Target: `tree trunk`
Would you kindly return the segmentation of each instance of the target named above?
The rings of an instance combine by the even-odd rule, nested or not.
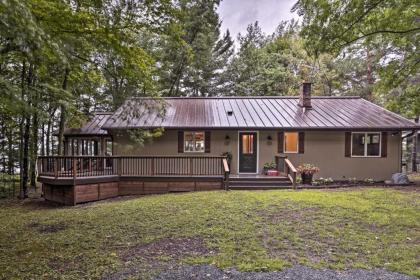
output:
[[[25,193],[25,189],[23,177],[23,171],[24,167],[23,160],[24,156],[23,152],[24,148],[24,130],[25,114],[23,113],[20,120],[19,125],[19,167],[20,187],[19,198],[24,200]],[[21,81],[21,100],[24,104],[25,100],[25,87],[26,67],[26,63],[24,60],[22,64]]]
[[[45,145],[46,147],[46,151],[45,151],[47,156],[51,155],[52,154],[51,141],[51,132],[53,124],[53,121],[55,113],[57,110],[55,107],[49,116],[49,118],[47,124],[46,141]]]
[[[41,128],[41,140],[40,138],[41,146],[41,155],[44,156],[45,156],[45,123],[42,123]]]
[[[29,115],[25,118],[25,123],[23,137],[23,155],[22,178],[23,198],[27,198],[28,196],[28,192],[29,170],[29,155],[30,129],[30,125],[31,119]]]
[[[29,170],[29,154],[30,138],[30,134],[31,116],[29,113],[25,113],[24,122],[23,140],[22,169],[22,183],[21,198],[28,198],[28,192]],[[29,65],[27,81],[28,89],[32,86],[34,71],[32,63]],[[31,100],[30,95],[30,90],[27,91],[28,97],[28,104]]]
[[[51,117],[48,121],[47,127],[46,140],[46,155],[49,156],[50,154],[50,143],[51,131],[52,121]]]
[[[11,125],[8,129],[7,137],[8,147],[8,174],[10,175],[14,174],[15,158],[15,156],[13,146],[13,129],[14,129]]]
[[[2,167],[1,172],[4,173],[6,172],[7,165],[6,160],[6,122],[4,116],[1,116],[1,133],[0,135],[1,147],[2,163]]]
[[[64,133],[66,118],[66,109],[64,105],[61,105],[60,107],[61,113],[59,125],[58,145],[58,154],[60,155],[64,155],[63,143],[64,141]],[[69,69],[67,68],[66,67],[65,72],[62,87],[63,90],[67,90],[68,77],[69,73]]]
[[[35,110],[34,112],[32,126],[33,124],[32,131],[32,148],[30,168],[31,174],[31,185],[35,190],[36,188],[36,166],[38,151],[38,146],[39,134],[38,132],[39,126],[38,111],[37,113],[38,107],[38,98],[39,94],[35,92],[34,97],[34,106]]]
[[[372,92],[373,90],[374,80],[372,71],[372,67],[371,54],[368,46],[367,49],[367,79],[368,93],[367,100],[371,101],[373,100],[373,96]]]
[[[413,136],[412,154],[412,172],[416,172],[418,171],[417,166],[417,158],[418,140],[418,131],[415,131],[415,133]],[[419,116],[416,116],[415,121],[417,123],[419,123]]]

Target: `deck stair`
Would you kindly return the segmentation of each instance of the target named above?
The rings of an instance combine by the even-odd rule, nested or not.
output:
[[[289,178],[285,176],[260,176],[262,175],[244,176],[245,175],[236,176],[232,175],[230,178],[230,189],[235,190],[258,190],[281,189],[287,189],[292,187],[292,184]]]

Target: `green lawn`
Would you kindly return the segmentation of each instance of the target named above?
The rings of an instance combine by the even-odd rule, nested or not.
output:
[[[19,278],[62,278],[66,279],[97,278],[117,272],[130,272],[134,269],[144,277],[162,269],[169,263],[183,263],[192,264],[203,263],[214,264],[220,268],[235,267],[241,270],[278,270],[296,264],[339,269],[350,268],[371,268],[378,267],[420,277],[420,207],[419,203],[420,193],[416,190],[364,189],[327,191],[317,190],[293,191],[222,191],[159,195],[109,201],[71,207],[52,207],[40,202],[19,203],[11,201],[0,201],[0,279]]]

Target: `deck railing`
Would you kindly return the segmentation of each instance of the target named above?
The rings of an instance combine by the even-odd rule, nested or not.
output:
[[[229,172],[226,168],[225,163],[226,158],[221,156],[124,156],[40,156],[38,159],[38,172],[39,176],[57,177],[89,177],[114,175],[123,176],[220,176],[225,179]]]

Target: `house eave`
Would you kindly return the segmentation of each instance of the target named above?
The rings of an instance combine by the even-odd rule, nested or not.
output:
[[[235,130],[263,130],[267,131],[271,130],[294,131],[410,131],[420,129],[420,127],[386,127],[388,126],[380,127],[248,127],[250,126],[243,127],[239,126],[231,127],[225,127],[191,126],[173,126],[169,127],[147,126],[140,127],[134,126],[129,126],[125,127],[103,127],[101,128],[110,132],[113,131],[117,131],[137,129],[158,129],[162,128],[165,130]]]

